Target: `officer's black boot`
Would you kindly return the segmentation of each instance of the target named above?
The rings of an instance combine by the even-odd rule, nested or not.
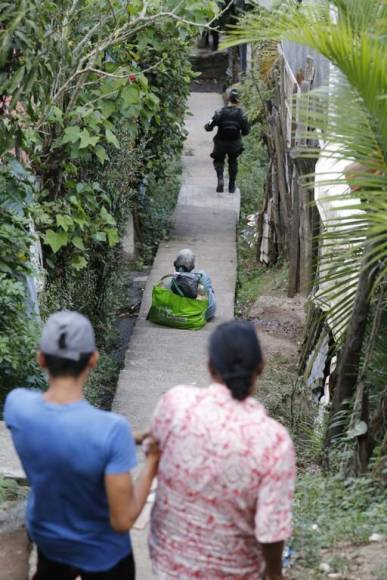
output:
[[[236,156],[229,156],[229,185],[228,189],[229,193],[235,193],[236,185],[235,185],[238,168],[237,160]]]
[[[235,178],[231,178],[231,176],[229,180],[229,185],[228,189],[229,193],[235,193],[236,186],[235,183]]]
[[[223,192],[224,190],[224,185],[223,172],[217,172],[218,183],[217,184],[216,192]]]

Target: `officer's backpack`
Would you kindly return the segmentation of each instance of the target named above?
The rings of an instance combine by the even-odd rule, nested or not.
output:
[[[222,140],[231,141],[239,139],[240,135],[240,129],[239,124],[234,123],[233,121],[229,121],[222,125],[219,132],[221,134],[219,135]]]
[[[219,121],[219,131],[218,136],[223,140],[227,141],[231,141],[236,140],[240,138],[241,131],[240,122],[240,109],[234,109],[227,107],[222,109]]]

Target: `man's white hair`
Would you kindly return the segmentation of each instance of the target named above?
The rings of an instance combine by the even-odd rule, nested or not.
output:
[[[189,272],[194,269],[195,265],[195,256],[190,249],[182,249],[178,254],[174,262],[175,269],[178,271],[180,267],[181,268]]]

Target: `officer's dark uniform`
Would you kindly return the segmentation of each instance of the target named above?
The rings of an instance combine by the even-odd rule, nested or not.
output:
[[[216,112],[210,122],[205,125],[206,131],[212,131],[214,127],[218,126],[218,130],[214,140],[214,148],[211,154],[218,179],[218,184],[217,191],[223,191],[223,177],[225,157],[228,156],[229,178],[229,193],[235,192],[235,181],[238,169],[238,163],[237,158],[243,152],[243,148],[241,136],[249,133],[250,128],[249,123],[245,114],[238,106],[233,105],[229,105]]]

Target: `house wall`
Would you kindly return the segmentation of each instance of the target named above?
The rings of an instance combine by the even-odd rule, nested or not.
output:
[[[299,70],[303,70],[305,67],[307,57],[310,56],[313,58],[315,67],[315,75],[313,85],[314,89],[328,84],[329,78],[329,61],[321,55],[307,47],[288,41],[284,41],[282,44],[282,49],[287,61],[292,69],[295,76]]]

